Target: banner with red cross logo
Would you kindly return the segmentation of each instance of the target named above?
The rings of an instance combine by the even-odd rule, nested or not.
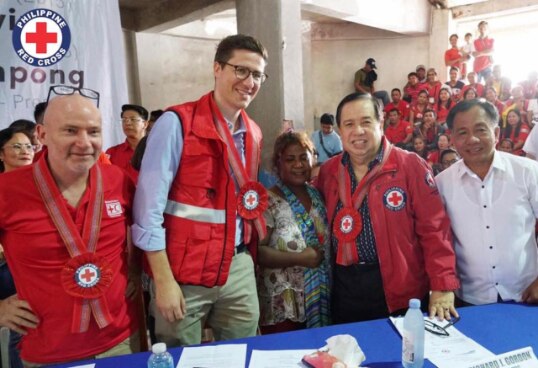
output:
[[[401,210],[405,207],[407,198],[406,193],[402,188],[397,187],[393,187],[385,191],[383,199],[386,208],[393,211],[397,211]]]

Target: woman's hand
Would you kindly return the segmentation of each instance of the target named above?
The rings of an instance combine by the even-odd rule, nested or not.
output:
[[[300,254],[301,258],[301,266],[309,268],[317,268],[321,263],[324,257],[324,253],[323,250],[311,247],[307,247],[307,248],[303,250]]]

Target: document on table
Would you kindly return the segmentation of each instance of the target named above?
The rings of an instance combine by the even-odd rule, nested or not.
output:
[[[192,347],[185,347],[182,352],[176,368],[220,368],[224,367],[229,368],[244,368],[246,359],[247,345],[245,344],[222,344],[224,345]]]
[[[80,365],[69,367],[70,368],[94,368],[95,366],[95,364],[87,364],[85,365]]]
[[[449,368],[467,366],[476,361],[494,357],[494,354],[473,340],[467,337],[453,326],[446,329],[450,336],[439,336],[426,331],[425,334],[425,349],[424,356],[439,368]],[[402,336],[403,329],[403,317],[399,317],[395,318],[391,317],[390,319]],[[427,317],[423,318],[441,326],[446,325],[446,321],[438,323],[436,319],[431,320]]]
[[[300,360],[306,355],[316,351],[316,349],[309,349],[307,350],[253,350],[248,368],[293,368],[304,367]]]

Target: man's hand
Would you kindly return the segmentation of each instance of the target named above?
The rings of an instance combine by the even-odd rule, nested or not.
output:
[[[454,305],[454,301],[455,297],[453,291],[432,291],[430,296],[429,307],[429,317],[433,319],[436,315],[440,321],[445,319],[449,320],[452,316],[459,317]]]
[[[35,328],[39,322],[38,318],[33,312],[29,305],[26,301],[18,299],[17,295],[14,295],[0,301],[0,326],[9,328],[12,330],[17,332],[22,335],[27,335],[26,328]]]
[[[155,285],[156,303],[157,308],[163,317],[170,323],[183,319],[186,313],[186,303],[180,287],[174,279],[170,282],[166,282],[161,285],[157,284]]]
[[[526,288],[522,294],[522,301],[526,303],[533,304],[538,304],[538,278],[533,282]]]

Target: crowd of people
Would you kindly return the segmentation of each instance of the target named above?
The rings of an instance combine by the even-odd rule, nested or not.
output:
[[[205,327],[211,329],[216,341],[272,333],[380,318],[405,313],[410,298],[422,299],[423,310],[432,318],[447,319],[458,316],[457,307],[507,301],[538,304],[538,252],[535,229],[538,206],[538,163],[521,155],[538,153],[524,145],[533,125],[529,99],[535,99],[538,78],[506,90],[509,81],[487,62],[493,51],[493,40],[487,37],[487,23],[479,23],[480,37],[459,47],[456,34],[451,37],[446,59],[451,79],[442,85],[435,70],[419,64],[402,90],[375,91],[376,61],[370,57],[354,77],[357,91],[342,98],[334,114],[321,116],[321,129],[311,136],[288,128],[275,139],[271,163],[275,179],[266,187],[259,183],[262,131],[245,111],[264,83],[268,54],[261,42],[247,35],[228,36],[219,43],[214,58],[214,89],[197,100],[150,113],[144,107],[131,104],[122,106],[120,116],[127,140],[103,153],[99,93],[88,89],[62,86],[51,86],[50,99],[36,108],[35,122],[19,121],[0,133],[0,211],[1,277],[0,324],[13,330],[12,367],[30,367],[131,353],[143,349],[148,339],[174,346],[200,344]],[[473,70],[467,65],[474,56]]]

